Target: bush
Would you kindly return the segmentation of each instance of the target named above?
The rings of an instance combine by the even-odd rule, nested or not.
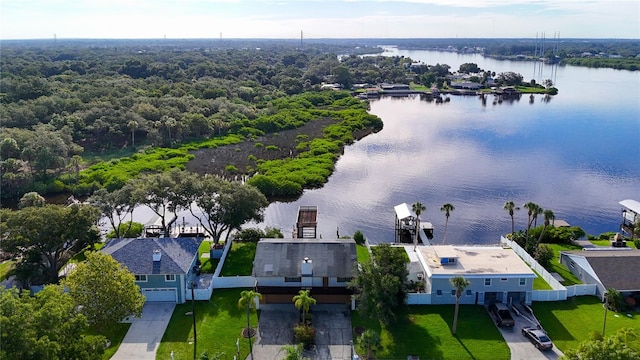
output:
[[[535,258],[538,263],[544,267],[547,268],[551,265],[551,260],[552,260],[554,256],[553,251],[550,246],[549,246],[545,244],[539,244],[536,249],[535,252]]]
[[[242,229],[239,233],[238,232],[234,238],[235,241],[248,242],[252,242],[256,243],[263,237],[264,233],[260,229],[254,228],[248,228],[246,229]]]
[[[225,170],[230,173],[235,173],[239,170],[238,169],[235,165],[230,164],[225,167]]]
[[[135,238],[139,237],[142,233],[144,229],[144,225],[138,222],[134,222],[128,221],[130,222],[119,223],[118,228],[121,238]],[[115,238],[116,234],[114,230],[112,230],[105,236],[110,239]]]
[[[363,234],[360,230],[358,230],[354,233],[353,238],[357,244],[362,245],[364,245],[365,241],[365,238]]]
[[[294,328],[294,343],[302,343],[305,349],[309,349],[315,342],[315,329],[311,326],[304,324],[297,324]]]
[[[634,239],[634,244],[636,248],[636,249],[640,249],[640,239]]]

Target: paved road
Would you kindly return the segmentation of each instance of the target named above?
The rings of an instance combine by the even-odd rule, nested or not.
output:
[[[557,359],[563,355],[561,351],[555,347],[551,350],[543,351],[536,349],[529,339],[522,335],[521,329],[526,326],[533,326],[535,323],[522,316],[518,316],[512,313],[515,323],[513,328],[498,328],[509,347],[511,352],[511,360],[532,360]]]
[[[132,324],[124,338],[118,350],[110,360],[155,360],[156,356],[156,351],[171,317],[176,303],[150,303],[146,302],[144,306],[141,318],[136,318],[132,320]]]

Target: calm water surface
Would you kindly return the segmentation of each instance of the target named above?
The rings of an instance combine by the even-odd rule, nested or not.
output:
[[[371,102],[371,112],[384,120],[383,130],[347,147],[328,183],[321,189],[306,191],[297,202],[275,203],[266,208],[264,225],[280,228],[288,236],[294,224],[299,205],[315,205],[319,207],[319,233],[326,237],[351,234],[359,229],[374,243],[394,241],[394,206],[403,202],[412,203],[419,201],[428,208],[421,218],[435,224],[435,242],[441,242],[445,218],[439,207],[448,202],[457,207],[450,217],[446,239],[447,243],[493,244],[499,241],[499,235],[510,231],[510,218],[502,208],[505,201],[512,200],[519,206],[530,200],[554,212],[556,216],[595,234],[606,231],[616,231],[620,220],[620,200],[631,198],[640,200],[640,72],[574,67],[554,67],[524,62],[496,61],[479,56],[426,51],[401,51],[392,48],[386,55],[403,55],[428,64],[446,63],[455,71],[461,63],[472,62],[496,72],[513,71],[521,73],[525,79],[552,79],[561,92],[546,103],[540,95],[535,95],[533,103],[524,95],[519,101],[494,104],[491,95],[484,106],[478,97],[450,96],[451,102],[443,104],[422,101],[418,98],[384,98]],[[516,213],[516,228],[526,227],[526,210]]]

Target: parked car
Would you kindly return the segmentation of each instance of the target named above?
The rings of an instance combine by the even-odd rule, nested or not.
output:
[[[534,345],[538,349],[547,350],[552,348],[553,344],[551,340],[543,329],[541,329],[534,327],[524,327],[521,331],[523,335],[529,339]]]
[[[501,303],[494,303],[489,305],[488,310],[493,316],[495,320],[497,326],[502,327],[513,327],[515,322],[511,315],[509,308],[505,304]]]

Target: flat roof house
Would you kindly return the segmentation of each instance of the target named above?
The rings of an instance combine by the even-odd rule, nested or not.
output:
[[[262,239],[258,242],[253,267],[253,275],[256,279],[257,291],[263,295],[262,303],[291,303],[293,297],[302,289],[310,289],[310,295],[316,299],[318,303],[340,303],[347,304],[351,302],[352,291],[347,288],[349,282],[355,275],[357,258],[355,241],[351,239],[312,239],[299,238],[295,239]]]
[[[537,277],[528,265],[510,248],[478,246],[458,246],[444,245],[442,246],[421,246],[417,247],[418,258],[425,272],[426,292],[431,294],[431,304],[448,304],[455,303],[455,289],[450,283],[450,279],[461,276],[470,282],[470,286],[466,288],[460,299],[461,304],[487,304],[497,302],[509,303],[510,301],[531,303],[531,296],[533,288],[533,281]]]
[[[194,273],[196,269],[198,257],[198,250],[203,238],[130,238],[128,239],[114,239],[107,241],[101,252],[108,254],[134,274],[136,282],[148,302],[169,302],[184,303],[186,299],[186,292],[190,283],[195,277]]]

